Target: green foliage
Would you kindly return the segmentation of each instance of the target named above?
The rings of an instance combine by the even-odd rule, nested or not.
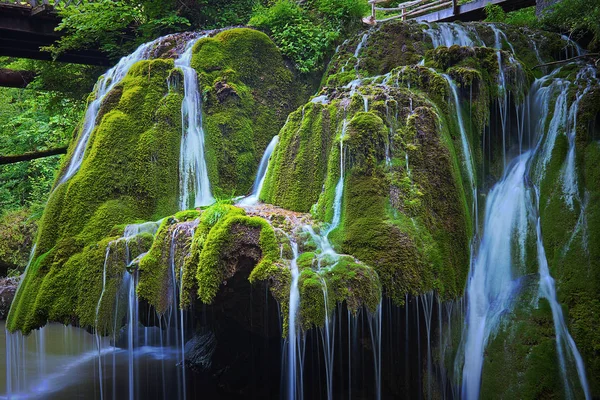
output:
[[[5,213],[0,219],[0,274],[7,273],[6,269],[22,272],[28,261],[30,252],[33,245],[37,229],[37,219],[26,209],[20,209],[22,210]]]
[[[338,38],[338,33],[327,29],[314,22],[306,11],[294,2],[290,0],[278,0],[272,7],[268,8],[261,7],[257,8],[248,24],[270,31],[273,38],[284,54],[294,60],[299,70],[305,72],[319,69],[320,64],[331,45]]]
[[[179,14],[189,20],[194,28],[213,29],[245,24],[251,16],[254,7],[258,4],[267,4],[269,1],[261,0],[180,0]]]
[[[370,11],[369,5],[366,1],[354,0],[317,0],[316,2],[317,10],[327,19],[336,26],[340,27],[348,23],[359,21],[361,17]]]
[[[589,47],[594,50],[600,48],[600,0],[565,0],[555,3],[550,9],[545,11],[542,20],[545,26],[560,31],[565,31],[576,38],[581,37],[587,33],[593,36],[592,42]]]
[[[63,32],[63,36],[54,44],[45,48],[50,51],[55,57],[64,52],[84,48],[98,48],[114,57],[125,54],[138,44],[166,33],[182,30],[190,26],[189,21],[185,18],[178,16],[175,11],[173,2],[169,1],[161,3],[154,0],[144,1],[120,0],[101,0],[92,2],[83,2],[62,8],[59,12],[62,18],[57,30]],[[123,41],[126,31],[133,31],[136,40]]]
[[[511,12],[506,13],[499,5],[489,3],[485,5],[486,22],[501,22],[516,26],[535,28],[541,26],[535,13],[535,6],[525,8]]]
[[[299,70],[303,72],[308,72],[321,69],[323,61],[342,32],[350,29],[357,24],[360,18],[368,8],[367,3],[362,0],[318,0],[304,8],[291,0],[277,0],[271,7],[257,6],[248,24],[267,30],[271,35],[284,54],[293,59]]]
[[[0,154],[21,154],[27,152],[58,147],[66,145],[83,111],[84,102],[50,92],[34,91],[21,89],[1,88],[0,93]],[[29,206],[34,212],[41,211],[41,205],[47,197],[60,161],[60,157],[55,156],[35,160],[0,166],[0,212]]]
[[[502,7],[496,4],[489,3],[486,4],[484,9],[486,16],[485,22],[504,22],[506,18],[506,14]]]

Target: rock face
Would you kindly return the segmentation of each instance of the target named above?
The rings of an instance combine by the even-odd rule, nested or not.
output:
[[[536,14],[538,17],[543,15],[546,9],[559,2],[563,0],[536,0]]]
[[[323,396],[326,390],[342,394],[351,389],[367,397],[377,388],[387,396],[416,396],[424,390],[434,396],[460,391],[464,291],[482,224],[488,191],[502,176],[509,160],[525,148],[549,147],[534,158],[530,180],[539,186],[539,218],[550,271],[570,330],[584,360],[593,394],[600,388],[599,321],[600,265],[600,182],[597,165],[600,160],[600,87],[591,70],[575,64],[556,70],[551,76],[570,89],[540,105],[533,100],[549,88],[535,65],[562,57],[573,45],[552,34],[489,24],[422,25],[397,21],[379,25],[346,40],[332,58],[319,93],[307,102],[310,85],[288,65],[267,35],[243,27],[212,33],[194,45],[191,66],[198,72],[209,179],[216,198],[249,191],[263,151],[274,135],[279,134],[259,198],[270,205],[237,206],[226,200],[195,210],[178,210],[178,168],[181,134],[181,77],[173,62],[178,44],[156,46],[154,59],[138,62],[105,99],[80,171],[54,190],[41,223],[36,253],[9,317],[8,329],[29,332],[50,320],[73,323],[107,334],[125,324],[125,314],[114,303],[123,304],[123,282],[133,283],[142,308],[165,318],[183,308],[194,324],[185,346],[186,364],[221,394],[261,398],[278,397],[282,352],[281,337],[301,337],[308,351],[306,384],[312,397]],[[524,260],[512,272],[521,279],[511,311],[487,345],[480,392],[484,398],[554,398],[562,396],[550,305],[539,295],[535,232],[530,223],[525,243],[520,244]],[[340,378],[340,383],[321,383],[321,371],[343,368],[353,383],[351,354],[320,359],[332,319],[343,329],[338,344],[365,363],[384,366],[375,383],[358,388]],[[565,122],[548,123],[539,137],[519,135],[537,121],[522,120],[526,107],[544,107],[550,115],[563,106]],[[298,293],[297,323],[290,327],[291,292]],[[405,354],[405,364],[381,354]],[[158,221],[147,231],[139,221]],[[377,346],[377,336],[392,338]],[[545,174],[536,173],[541,162]],[[546,133],[555,125],[555,136]]]
[[[21,277],[16,277],[12,278],[6,278],[0,279],[0,320],[5,320],[7,316],[10,309],[11,304],[15,295]]]
[[[125,224],[162,218],[178,211],[178,169],[182,128],[181,123],[182,85],[171,84],[179,74],[173,63],[174,49],[184,47],[190,35],[182,34],[180,38],[169,37],[152,52],[153,59],[138,62],[104,99],[80,169],[75,176],[54,188],[41,222],[36,252],[30,271],[16,300],[15,311],[9,326],[27,332],[44,324],[46,320],[72,321],[73,304],[77,304],[75,315],[82,326],[93,326],[95,318],[95,304],[101,292],[104,251],[107,243],[121,237]],[[203,109],[207,148],[206,155],[213,194],[247,193],[251,186],[254,172],[265,148],[284,122],[288,112],[300,104],[308,87],[287,64],[276,47],[265,34],[249,29],[238,28],[214,33],[196,43],[192,57],[192,65],[197,71],[202,94],[205,98]],[[73,141],[63,168],[67,166],[76,145]],[[226,96],[224,83],[233,90]]]

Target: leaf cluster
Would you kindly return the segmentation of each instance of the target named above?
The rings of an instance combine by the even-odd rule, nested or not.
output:
[[[267,31],[285,55],[292,59],[300,71],[306,73],[320,69],[323,60],[330,51],[343,32],[350,30],[358,24],[362,15],[369,9],[365,0],[314,0],[302,6],[291,0],[278,0],[269,7],[259,5],[255,9],[249,24]]]

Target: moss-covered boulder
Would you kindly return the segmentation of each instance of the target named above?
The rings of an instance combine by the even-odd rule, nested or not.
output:
[[[204,99],[204,126],[206,137],[206,158],[212,189],[217,196],[229,196],[233,194],[245,194],[249,192],[262,154],[270,141],[284,124],[289,113],[303,103],[313,89],[304,78],[298,77],[293,69],[289,67],[277,47],[264,33],[249,28],[238,28],[223,31],[214,36],[199,40],[193,51],[192,65],[198,72]]]
[[[139,221],[154,221],[178,212],[178,179],[183,91],[180,74],[172,61],[192,37],[189,33],[167,37],[151,50],[150,60],[140,61],[132,66],[125,77],[105,96],[96,119],[96,126],[90,136],[82,163],[76,174],[68,180],[55,186],[41,221],[34,260],[15,303],[10,325],[11,330],[36,328],[44,324],[55,302],[72,308],[59,315],[64,319],[69,312],[72,318],[81,318],[72,300],[53,296],[40,310],[34,310],[32,301],[42,283],[50,293],[57,282],[48,275],[51,263],[54,273],[66,275],[66,265],[76,268],[68,272],[70,276],[78,275],[82,252],[117,236],[112,228]],[[206,155],[213,191],[217,195],[247,192],[251,186],[258,163],[268,143],[283,124],[289,112],[304,101],[309,87],[287,63],[276,46],[265,34],[251,29],[236,28],[213,33],[197,42],[193,50],[192,65],[197,71],[204,102],[203,110],[206,135]],[[64,171],[76,147],[76,139],[71,144],[63,167]],[[84,318],[80,322],[89,324],[94,321]],[[55,254],[60,247],[60,257]]]

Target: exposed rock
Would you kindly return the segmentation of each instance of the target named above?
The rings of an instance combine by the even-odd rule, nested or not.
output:
[[[239,96],[234,88],[225,82],[221,81],[217,81],[214,86],[216,91],[216,96],[220,103],[224,102],[229,98],[236,97],[234,98],[239,98]]]
[[[0,320],[5,320],[7,316],[16,291],[19,283],[22,277],[13,277],[11,278],[6,278],[0,279]]]

